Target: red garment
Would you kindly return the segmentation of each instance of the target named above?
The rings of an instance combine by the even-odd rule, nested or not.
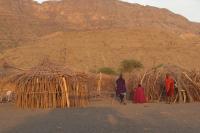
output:
[[[143,87],[139,87],[135,89],[134,90],[133,102],[136,103],[145,103],[146,101],[145,95],[144,92],[144,88]]]
[[[165,84],[166,92],[167,96],[174,96],[174,80],[171,78],[166,78],[165,80]]]

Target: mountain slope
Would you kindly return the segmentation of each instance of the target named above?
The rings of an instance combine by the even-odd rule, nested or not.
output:
[[[25,3],[22,4],[19,0],[0,0],[0,41],[0,52],[2,48],[14,47],[19,44],[25,41],[35,39],[36,36],[34,32],[33,34],[32,28],[30,24],[31,21],[34,21],[31,19],[26,19],[29,17],[24,14],[22,9],[23,9]]]
[[[138,4],[130,4],[122,2],[115,0],[64,0],[59,2],[46,2],[41,5],[34,5],[34,16],[44,20],[48,20],[48,22],[53,22],[59,25],[64,29],[74,29],[78,30],[83,29],[90,29],[113,28],[123,28],[144,27],[155,27],[164,29],[168,29],[172,31],[179,32],[195,32],[199,31],[199,27],[189,21],[183,17],[175,14],[165,9],[159,9],[154,7],[137,5]]]
[[[158,28],[170,30],[174,32],[194,32],[196,33],[200,31],[199,25],[188,21],[188,20],[181,16],[173,13],[165,9],[160,9],[148,6],[143,6],[135,4],[130,4],[122,2],[115,0],[63,0],[59,2],[46,2],[41,5],[31,0],[0,0],[0,6],[1,24],[4,24],[3,27],[12,29],[12,31],[15,31],[16,27],[18,28],[20,33],[26,32],[28,35],[23,34],[26,38],[30,33],[39,35],[43,35],[54,32],[58,31],[79,30],[97,29],[126,28],[131,29],[129,28],[140,27],[142,28],[147,27]]]
[[[71,32],[59,32],[43,37],[32,44],[32,43],[27,44],[17,48],[12,49],[5,51],[1,57],[5,59],[20,68],[26,69],[33,66],[43,59],[47,57],[58,63],[62,63],[70,66],[77,69],[86,71],[95,70],[101,67],[106,67],[108,66],[117,69],[121,61],[127,59],[135,59],[139,60],[143,63],[146,68],[161,64],[174,64],[179,65],[185,68],[196,68],[200,67],[200,63],[198,58],[200,51],[200,38],[193,36],[193,40],[188,40],[187,37],[191,35],[180,36],[173,34],[169,32],[153,29],[148,29],[134,28],[136,29],[129,30],[125,29],[125,30],[118,29],[95,31],[85,31],[79,32],[75,31]],[[197,43],[193,43],[195,39]]]
[[[162,63],[171,63],[183,66],[187,68],[192,68],[199,67],[197,56],[200,51],[199,49],[200,39],[200,24],[191,22],[179,15],[173,13],[165,9],[161,9],[148,6],[143,6],[136,4],[130,4],[114,0],[65,0],[58,2],[44,2],[43,4],[39,4],[30,0],[0,0],[0,59],[8,60],[17,66],[25,68],[32,66],[46,56],[57,61],[66,63],[78,69],[86,70],[97,69],[103,66],[110,66],[116,68],[120,61],[124,59],[135,58],[142,61],[146,67]]]

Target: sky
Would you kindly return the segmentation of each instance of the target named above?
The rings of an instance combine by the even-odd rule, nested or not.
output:
[[[172,11],[173,12],[181,15],[184,16],[191,21],[198,22],[200,22],[200,0],[120,0],[123,1],[132,3],[136,3],[144,5],[149,5],[161,8],[166,8]],[[42,2],[47,1],[49,0],[34,0],[37,1],[41,3]]]

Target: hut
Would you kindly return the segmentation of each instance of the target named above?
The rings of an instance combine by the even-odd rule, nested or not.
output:
[[[55,108],[84,107],[88,105],[89,104],[89,100],[87,84],[87,75],[80,73],[73,72],[70,70],[62,66],[60,66],[48,60],[44,60],[38,65],[26,71],[23,71],[14,76],[11,81],[15,83],[16,103],[17,106],[21,108]]]
[[[129,91],[132,92],[132,88],[133,88],[137,86],[138,82],[139,84],[140,82],[145,89],[145,93],[147,98],[149,102],[156,102],[165,101],[166,97],[165,93],[165,85],[164,81],[165,77],[166,74],[170,74],[173,78],[175,81],[175,92],[174,103],[199,102],[200,102],[200,72],[195,70],[191,71],[184,69],[174,65],[161,65],[144,72],[142,72],[134,73],[129,80],[129,88],[131,88]]]

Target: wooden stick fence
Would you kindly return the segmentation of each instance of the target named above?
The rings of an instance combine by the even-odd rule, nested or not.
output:
[[[149,101],[151,102],[156,101],[160,101],[162,96],[165,91],[165,83],[164,81],[166,73],[170,73],[174,79],[176,83],[176,87],[175,85],[177,91],[175,96],[174,98],[174,102],[200,102],[200,72],[198,71],[188,71],[177,67],[176,69],[168,67],[169,68],[165,68],[161,68],[154,71],[153,71],[141,73],[142,72],[133,74],[129,80],[129,88],[131,88],[136,87],[138,83],[141,83],[142,85],[145,89],[145,93],[148,98]]]

